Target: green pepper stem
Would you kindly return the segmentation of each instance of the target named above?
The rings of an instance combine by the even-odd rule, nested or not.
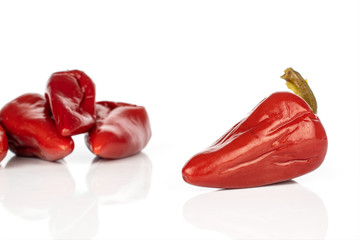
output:
[[[280,77],[284,79],[287,81],[286,83],[289,89],[290,89],[296,94],[305,100],[309,105],[312,109],[315,114],[317,113],[317,103],[314,95],[306,80],[304,80],[302,76],[297,72],[291,68],[287,68],[284,72],[286,73]]]

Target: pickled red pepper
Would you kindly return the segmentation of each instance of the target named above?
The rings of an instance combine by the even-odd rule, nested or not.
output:
[[[50,77],[47,84],[45,96],[49,103],[56,126],[61,135],[66,137],[87,132],[95,125],[95,85],[91,79],[84,72],[77,70],[72,70],[70,71],[66,71],[53,73]]]
[[[325,130],[316,113],[317,109],[316,99],[306,81],[294,69],[288,68],[282,78],[286,80],[288,87],[301,96],[301,97],[289,92],[275,92],[265,99],[252,111],[250,115],[235,125],[212,145],[208,148],[192,157],[185,165],[182,170],[183,179],[190,184],[206,187],[229,188],[242,188],[259,186],[286,181],[310,172],[319,167],[325,158],[328,142]]]
[[[8,142],[6,134],[4,129],[0,124],[0,162],[4,159],[7,153],[8,149]]]
[[[96,125],[90,130],[86,136],[86,144],[90,151],[99,157],[106,159],[114,159],[127,157],[135,154],[141,151],[147,144],[151,136],[151,131],[149,119],[146,109],[143,107],[132,104],[120,102],[101,101],[96,103]]]
[[[27,157],[37,157],[43,159],[43,160],[54,161],[64,158],[72,152],[74,148],[74,143],[71,137],[63,137],[58,131],[52,118],[50,108],[46,100],[42,95],[34,93],[28,93],[20,96],[6,104],[0,111],[0,121],[4,128],[5,129],[8,140],[9,149],[17,155]]]

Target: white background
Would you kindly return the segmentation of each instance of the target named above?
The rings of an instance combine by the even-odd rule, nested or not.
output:
[[[359,45],[359,1],[184,1],[0,1],[0,106],[26,92],[44,93],[47,80],[53,72],[74,69],[84,70],[96,82],[97,100],[121,101],[145,106],[150,116],[153,135],[147,147],[137,156],[116,161],[98,161],[86,148],[82,135],[74,137],[76,144],[74,152],[58,164],[34,159],[15,158],[10,151],[0,166],[0,239],[253,239],[359,239],[360,214],[359,119]],[[307,78],[318,100],[318,115],[327,131],[329,146],[325,161],[317,170],[287,183],[257,188],[225,191],[188,185],[181,178],[181,168],[190,157],[208,146],[249,113],[253,107],[265,97],[276,91],[287,91],[284,81],[279,77],[287,67],[292,67]]]

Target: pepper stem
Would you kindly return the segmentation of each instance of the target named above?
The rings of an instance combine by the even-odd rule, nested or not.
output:
[[[315,114],[317,113],[317,103],[314,95],[306,80],[297,72],[291,68],[287,68],[284,72],[286,73],[280,77],[284,79],[287,81],[286,84],[288,87],[290,89],[297,95],[304,99],[309,105],[312,109]]]

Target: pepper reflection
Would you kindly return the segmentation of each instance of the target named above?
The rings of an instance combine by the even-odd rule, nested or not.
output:
[[[5,175],[5,173],[1,165],[0,166],[0,200],[1,202],[4,198],[6,194],[8,186],[7,181]]]
[[[117,160],[106,160],[95,158],[91,166],[87,176],[87,182],[89,191],[99,198],[100,202],[105,204],[124,203],[132,202],[143,199],[147,196],[150,189],[151,181],[152,166],[150,161],[146,154],[142,152],[133,156]]]
[[[191,199],[184,205],[183,210],[184,217],[191,223],[196,226],[203,229],[208,229],[221,232],[233,238],[240,239],[324,239],[326,235],[328,222],[326,209],[321,199],[314,193],[294,181],[290,181],[285,183],[256,188],[229,190],[220,190],[200,195]]]
[[[53,162],[44,161],[37,158],[27,158],[14,156],[10,159],[0,174],[6,184],[6,190],[3,194],[2,204],[10,212],[19,217],[30,220],[39,220],[48,217],[50,209],[60,204],[66,198],[74,194],[75,190],[75,183],[69,171],[63,161]]]
[[[99,203],[118,203],[123,204],[146,198],[150,188],[152,166],[149,158],[143,152],[134,156],[117,160],[103,160],[96,158],[91,165],[87,175],[87,189],[80,191],[76,190],[76,185],[64,161],[54,162],[45,161],[34,158],[12,157],[3,169],[0,168],[0,201],[8,211],[21,218],[33,221],[49,218],[49,227],[51,236],[55,239],[92,239],[98,234],[100,220],[98,214]]]
[[[62,202],[52,213],[50,217],[50,229],[52,236],[56,239],[90,239],[95,237],[99,228],[99,222],[98,211],[99,203],[126,203],[135,201],[146,197],[150,188],[151,178],[151,163],[148,157],[143,152],[131,157],[115,160],[104,160],[95,158],[89,169],[87,177],[88,191],[84,193],[74,195]]]
[[[98,202],[96,197],[90,192],[83,193],[77,193],[71,196],[66,199],[60,204],[51,210],[50,215],[50,219],[49,224],[51,236],[55,239],[92,239],[97,235],[99,227],[98,208]]]

